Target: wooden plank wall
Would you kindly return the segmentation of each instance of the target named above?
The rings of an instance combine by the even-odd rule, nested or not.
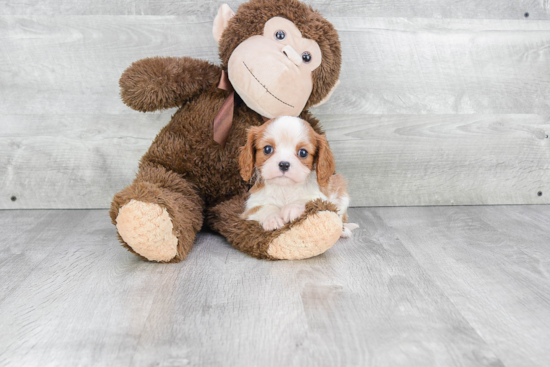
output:
[[[338,28],[343,48],[342,83],[330,102],[314,110],[323,123],[336,156],[339,171],[349,178],[353,206],[516,204],[550,203],[550,4],[550,0],[390,0],[381,2],[310,0],[311,5],[321,11]],[[75,0],[13,1],[0,0],[0,208],[108,208],[113,195],[133,180],[139,159],[162,126],[168,122],[174,110],[143,115],[127,108],[118,97],[118,77],[134,61],[148,56],[191,56],[217,62],[217,48],[211,34],[211,23],[221,1],[96,1],[92,4]],[[236,10],[239,2],[228,2]]]

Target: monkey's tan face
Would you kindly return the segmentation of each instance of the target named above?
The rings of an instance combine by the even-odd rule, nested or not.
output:
[[[263,116],[270,118],[286,115],[297,116],[301,113],[312,91],[312,72],[321,64],[322,58],[321,50],[316,42],[302,37],[301,33],[292,21],[279,17],[273,17],[265,24],[263,35],[255,35],[242,42],[232,53],[228,63],[228,76],[235,90],[248,106]]]

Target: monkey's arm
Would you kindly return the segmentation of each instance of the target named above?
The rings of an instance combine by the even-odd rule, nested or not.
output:
[[[221,68],[206,61],[185,57],[154,57],[140,60],[133,63],[122,75],[119,82],[121,89],[121,97],[125,104],[138,111],[144,112],[181,106],[187,100],[203,91],[216,85],[221,77]]]

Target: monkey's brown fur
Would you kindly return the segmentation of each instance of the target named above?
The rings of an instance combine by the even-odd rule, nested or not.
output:
[[[120,208],[133,200],[157,204],[166,209],[173,223],[173,231],[178,240],[177,255],[170,262],[179,262],[186,257],[205,218],[207,226],[223,235],[237,248],[258,258],[273,259],[266,253],[270,242],[308,216],[324,210],[337,211],[332,204],[321,202],[310,203],[302,218],[277,231],[265,232],[258,223],[240,219],[249,186],[240,176],[238,163],[239,149],[246,142],[246,131],[249,127],[261,125],[264,121],[261,116],[242,103],[235,106],[233,122],[225,147],[213,141],[213,120],[229,92],[216,88],[232,51],[243,41],[253,35],[262,34],[264,23],[272,17],[280,16],[293,21],[305,37],[316,40],[323,53],[323,62],[313,73],[313,90],[305,108],[320,101],[327,95],[338,79],[341,59],[338,36],[332,25],[309,7],[295,0],[253,0],[241,6],[221,37],[219,49],[222,67],[203,61],[186,57],[176,58],[147,58],[134,63],[123,73],[120,82],[122,100],[131,108],[143,112],[180,106],[168,125],[163,128],[141,160],[137,176],[131,185],[115,195],[111,206],[110,217],[115,225]],[[318,133],[323,133],[316,119],[306,110],[299,116],[309,122]],[[134,252],[119,236],[124,246]]]

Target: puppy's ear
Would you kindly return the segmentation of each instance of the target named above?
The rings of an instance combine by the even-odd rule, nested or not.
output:
[[[240,174],[245,181],[249,181],[252,177],[254,171],[255,155],[255,142],[259,132],[260,127],[253,127],[248,130],[247,136],[247,140],[245,146],[241,147],[241,151],[239,157]]]
[[[315,160],[316,166],[316,171],[318,184],[322,187],[326,187],[329,183],[330,178],[335,172],[335,163],[333,155],[331,151],[328,143],[324,135],[316,134],[317,146],[317,151]]]

